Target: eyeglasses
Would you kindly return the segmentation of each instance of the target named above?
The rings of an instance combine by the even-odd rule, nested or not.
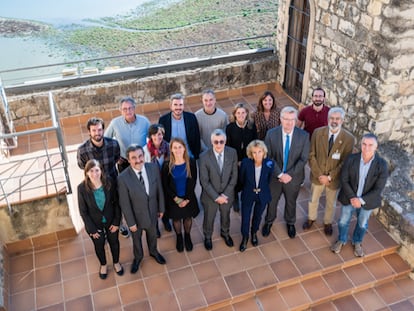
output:
[[[223,140],[215,140],[214,139],[213,144],[217,145],[218,144],[223,144],[226,142]]]
[[[136,108],[134,107],[128,107],[126,108],[122,108],[123,113],[124,112],[132,111]]]

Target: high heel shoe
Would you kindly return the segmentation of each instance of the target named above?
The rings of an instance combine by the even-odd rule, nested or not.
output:
[[[183,236],[180,232],[180,234],[177,234],[176,248],[178,252],[183,252],[184,248],[183,241]]]
[[[242,239],[241,243],[239,248],[240,252],[244,252],[245,251],[247,247],[248,237],[245,237],[245,235]]]
[[[258,240],[256,232],[252,232],[251,235],[251,242],[253,246],[257,246],[258,244]]]
[[[117,263],[116,264],[114,264],[114,269],[116,273],[120,276],[122,276],[124,274],[124,270],[121,264]],[[120,269],[117,270],[116,267],[117,264],[119,265]]]

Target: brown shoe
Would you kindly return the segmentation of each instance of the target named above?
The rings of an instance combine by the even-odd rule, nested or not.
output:
[[[330,236],[332,236],[333,232],[332,225],[330,224],[325,224],[324,227],[324,231],[325,235]]]
[[[314,222],[314,220],[307,220],[303,225],[302,227],[304,231],[308,231],[312,226]]]

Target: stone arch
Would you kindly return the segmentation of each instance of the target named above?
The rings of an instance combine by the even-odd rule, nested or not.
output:
[[[281,84],[285,87],[286,83],[286,79],[287,61],[289,57],[288,52],[288,38],[289,26],[293,18],[289,13],[290,6],[292,2],[307,2],[309,13],[309,23],[307,28],[306,51],[306,56],[304,60],[305,63],[302,78],[301,76],[302,83],[300,92],[294,96],[290,95],[295,98],[298,102],[304,103],[306,101],[310,78],[311,66],[311,60],[313,40],[315,29],[315,25],[316,9],[314,0],[281,0],[279,3],[279,10],[278,14],[279,18],[278,29],[278,51],[280,63],[279,80]]]

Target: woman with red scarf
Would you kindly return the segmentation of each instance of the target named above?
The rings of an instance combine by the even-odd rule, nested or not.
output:
[[[158,164],[160,170],[165,160],[168,160],[170,155],[169,144],[168,142],[164,140],[165,128],[160,124],[151,124],[148,130],[148,137],[146,146],[143,147],[144,152],[145,162],[150,162]],[[162,220],[166,231],[170,232],[172,229],[169,219],[164,216],[163,215]],[[160,237],[160,233],[159,228],[157,223],[157,236]]]

